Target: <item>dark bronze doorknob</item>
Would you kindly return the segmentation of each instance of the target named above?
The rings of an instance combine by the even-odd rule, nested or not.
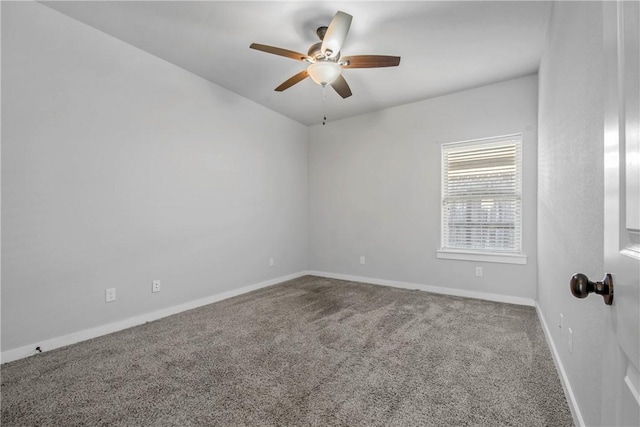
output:
[[[577,273],[572,276],[570,283],[570,288],[573,295],[578,298],[584,298],[588,296],[588,294],[594,292],[603,296],[605,304],[611,305],[613,301],[613,284],[612,275],[607,273],[601,282],[591,282],[585,274]]]

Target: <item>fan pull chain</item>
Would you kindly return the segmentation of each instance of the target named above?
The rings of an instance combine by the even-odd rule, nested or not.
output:
[[[326,90],[326,84],[324,85],[322,85],[322,90],[323,92],[322,97],[323,95],[322,104],[323,120],[322,124],[324,125],[322,126],[326,125],[326,121],[327,119],[325,109],[326,93],[325,88]]]

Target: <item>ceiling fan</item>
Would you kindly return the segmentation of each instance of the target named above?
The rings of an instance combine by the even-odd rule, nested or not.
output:
[[[372,68],[398,66],[401,58],[397,56],[373,55],[356,55],[341,57],[341,50],[348,33],[353,16],[338,10],[328,27],[324,26],[319,27],[316,32],[321,41],[312,45],[306,54],[267,45],[252,43],[249,48],[309,63],[307,68],[291,77],[277,87],[274,91],[283,91],[309,77],[316,83],[322,86],[331,85],[342,98],[346,98],[352,95],[351,89],[342,75],[342,69],[355,68]]]

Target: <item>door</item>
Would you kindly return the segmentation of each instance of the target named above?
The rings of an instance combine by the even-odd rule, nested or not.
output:
[[[603,31],[605,70],[604,168],[605,172],[604,225],[604,259],[605,271],[613,276],[614,292],[613,305],[603,307],[606,311],[606,337],[602,337],[605,347],[602,370],[602,426],[640,426],[640,152],[640,3],[635,1],[620,2],[603,2]]]

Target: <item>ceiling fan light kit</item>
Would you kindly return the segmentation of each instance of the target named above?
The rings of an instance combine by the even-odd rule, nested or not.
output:
[[[350,88],[342,74],[342,69],[349,68],[371,68],[397,66],[400,62],[400,57],[380,55],[356,55],[340,58],[342,48],[348,33],[352,20],[352,16],[342,11],[338,11],[328,27],[319,27],[316,32],[321,41],[311,46],[307,55],[298,52],[267,45],[252,43],[250,48],[300,61],[311,63],[308,67],[290,78],[277,87],[275,91],[283,91],[309,77],[316,83],[322,86],[331,85],[342,98],[346,98],[352,95]]]
[[[319,61],[308,65],[307,72],[314,82],[322,86],[333,83],[336,79],[341,73],[341,68],[337,63],[328,61]]]

